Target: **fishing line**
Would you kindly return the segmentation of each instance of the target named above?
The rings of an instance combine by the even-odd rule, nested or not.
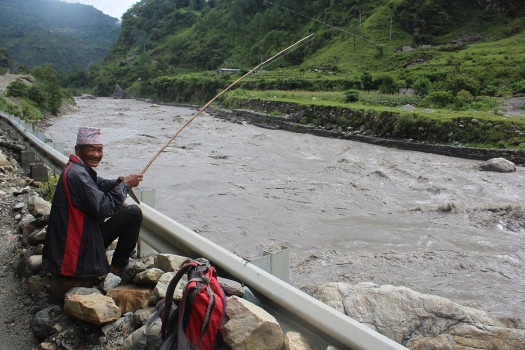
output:
[[[180,133],[183,129],[189,125],[195,119],[218,98],[229,90],[240,81],[260,67],[270,62],[282,54],[294,47],[310,38],[316,34],[312,33],[284,49],[279,52],[265,61],[261,63],[239,78],[232,83],[204,105],[204,106],[200,108],[198,112],[179,129],[161,149],[154,156],[140,173],[142,176],[151,165],[158,157],[169,145]]]

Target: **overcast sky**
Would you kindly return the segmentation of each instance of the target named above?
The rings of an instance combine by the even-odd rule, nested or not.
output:
[[[61,0],[70,3],[80,3],[84,4],[91,5],[100,10],[104,13],[116,18],[120,20],[123,13],[127,11],[131,6],[141,0]]]

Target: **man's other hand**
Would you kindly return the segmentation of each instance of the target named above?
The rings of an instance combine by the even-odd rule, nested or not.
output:
[[[141,174],[131,174],[129,175],[124,177],[124,181],[132,188],[137,187],[142,180],[143,179],[143,175]]]

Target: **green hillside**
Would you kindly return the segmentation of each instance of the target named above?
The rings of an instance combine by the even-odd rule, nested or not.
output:
[[[12,60],[13,66],[26,65],[30,67],[51,63],[55,69],[64,70],[68,69],[75,65],[82,68],[88,68],[91,63],[100,61],[106,56],[109,49],[118,37],[120,27],[117,19],[106,15],[91,6],[67,3],[56,0],[1,0],[0,5],[0,46],[6,48]]]
[[[93,67],[90,72],[94,92],[100,95],[110,95],[114,85],[118,84],[136,95],[183,101],[191,94],[193,100],[206,99],[214,89],[225,85],[229,78],[220,79],[207,73],[221,67],[247,70],[309,33],[316,33],[314,39],[264,68],[268,71],[282,71],[280,77],[270,72],[250,78],[258,82],[247,86],[265,89],[314,89],[344,90],[355,87],[351,82],[366,71],[371,72],[377,89],[386,73],[395,81],[395,86],[410,87],[421,77],[456,93],[464,89],[475,96],[488,88],[496,87],[497,93],[513,92],[513,85],[525,78],[524,60],[525,8],[507,0],[452,1],[448,0],[347,0],[341,1],[319,0],[307,2],[292,0],[269,1],[265,0],[141,0],[125,13],[119,38],[102,65]],[[181,91],[181,74],[198,74],[190,76],[187,91]],[[192,84],[198,80],[201,94],[190,91]],[[169,86],[175,95],[165,94]],[[311,80],[316,82],[303,84],[300,80]],[[414,51],[406,51],[409,45]]]

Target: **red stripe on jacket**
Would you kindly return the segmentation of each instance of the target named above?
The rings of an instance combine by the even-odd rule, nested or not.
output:
[[[71,164],[70,162],[64,172],[63,181],[65,188],[68,206],[68,223],[66,241],[65,249],[61,267],[61,275],[68,276],[74,276],[76,270],[82,238],[84,218],[84,212],[73,206],[71,199],[67,182],[67,174]]]

